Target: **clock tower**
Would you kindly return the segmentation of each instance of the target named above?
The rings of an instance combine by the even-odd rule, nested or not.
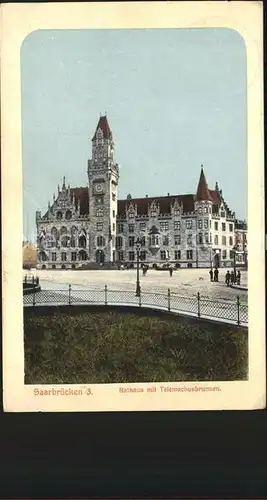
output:
[[[116,228],[117,206],[117,190],[119,175],[118,165],[115,160],[115,152],[113,139],[111,130],[106,116],[100,116],[95,133],[92,139],[92,158],[88,162],[89,200],[90,232],[90,260],[98,263],[111,262],[115,260],[115,244]]]

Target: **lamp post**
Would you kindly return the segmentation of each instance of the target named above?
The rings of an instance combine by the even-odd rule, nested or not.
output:
[[[233,248],[234,265],[234,280],[236,283],[236,245],[234,245]]]
[[[140,280],[139,273],[140,256],[141,240],[138,236],[135,243],[137,255],[137,273],[136,290],[136,296],[139,297],[141,292]]]
[[[196,268],[198,268],[198,236],[196,233]]]

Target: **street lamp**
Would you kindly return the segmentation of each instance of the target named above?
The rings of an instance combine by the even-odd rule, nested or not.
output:
[[[196,266],[198,269],[198,241],[199,239],[197,233],[196,235]]]
[[[234,280],[236,283],[236,245],[234,245],[233,248],[234,265]]]
[[[135,243],[137,255],[137,273],[136,290],[136,296],[139,297],[141,292],[140,280],[139,275],[139,270],[140,256],[141,240],[138,236]]]

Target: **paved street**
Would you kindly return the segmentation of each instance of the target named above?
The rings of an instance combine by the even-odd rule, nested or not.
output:
[[[190,297],[194,296],[198,291],[201,296],[217,300],[225,301],[229,300],[234,301],[239,294],[241,302],[247,301],[247,292],[226,287],[224,281],[226,270],[220,268],[219,283],[210,282],[208,269],[181,269],[174,272],[172,277],[170,277],[168,271],[163,271],[149,270],[146,276],[142,276],[142,272],[140,272],[140,279],[142,292],[158,292],[167,293],[168,288],[173,292],[181,296]],[[38,270],[33,273],[39,276],[42,290],[46,290],[65,289],[70,283],[73,289],[103,290],[105,285],[111,290],[118,291],[134,291],[136,283],[136,270],[112,271],[101,270],[97,271],[57,270]],[[247,271],[241,271],[241,283],[247,285]]]

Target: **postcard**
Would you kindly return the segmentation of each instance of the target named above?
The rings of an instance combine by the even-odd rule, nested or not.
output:
[[[265,406],[265,282],[263,104],[263,39],[261,2],[162,2],[7,4],[1,5],[1,64],[3,325],[3,353],[4,409],[10,412],[58,411],[63,412],[259,409]]]

